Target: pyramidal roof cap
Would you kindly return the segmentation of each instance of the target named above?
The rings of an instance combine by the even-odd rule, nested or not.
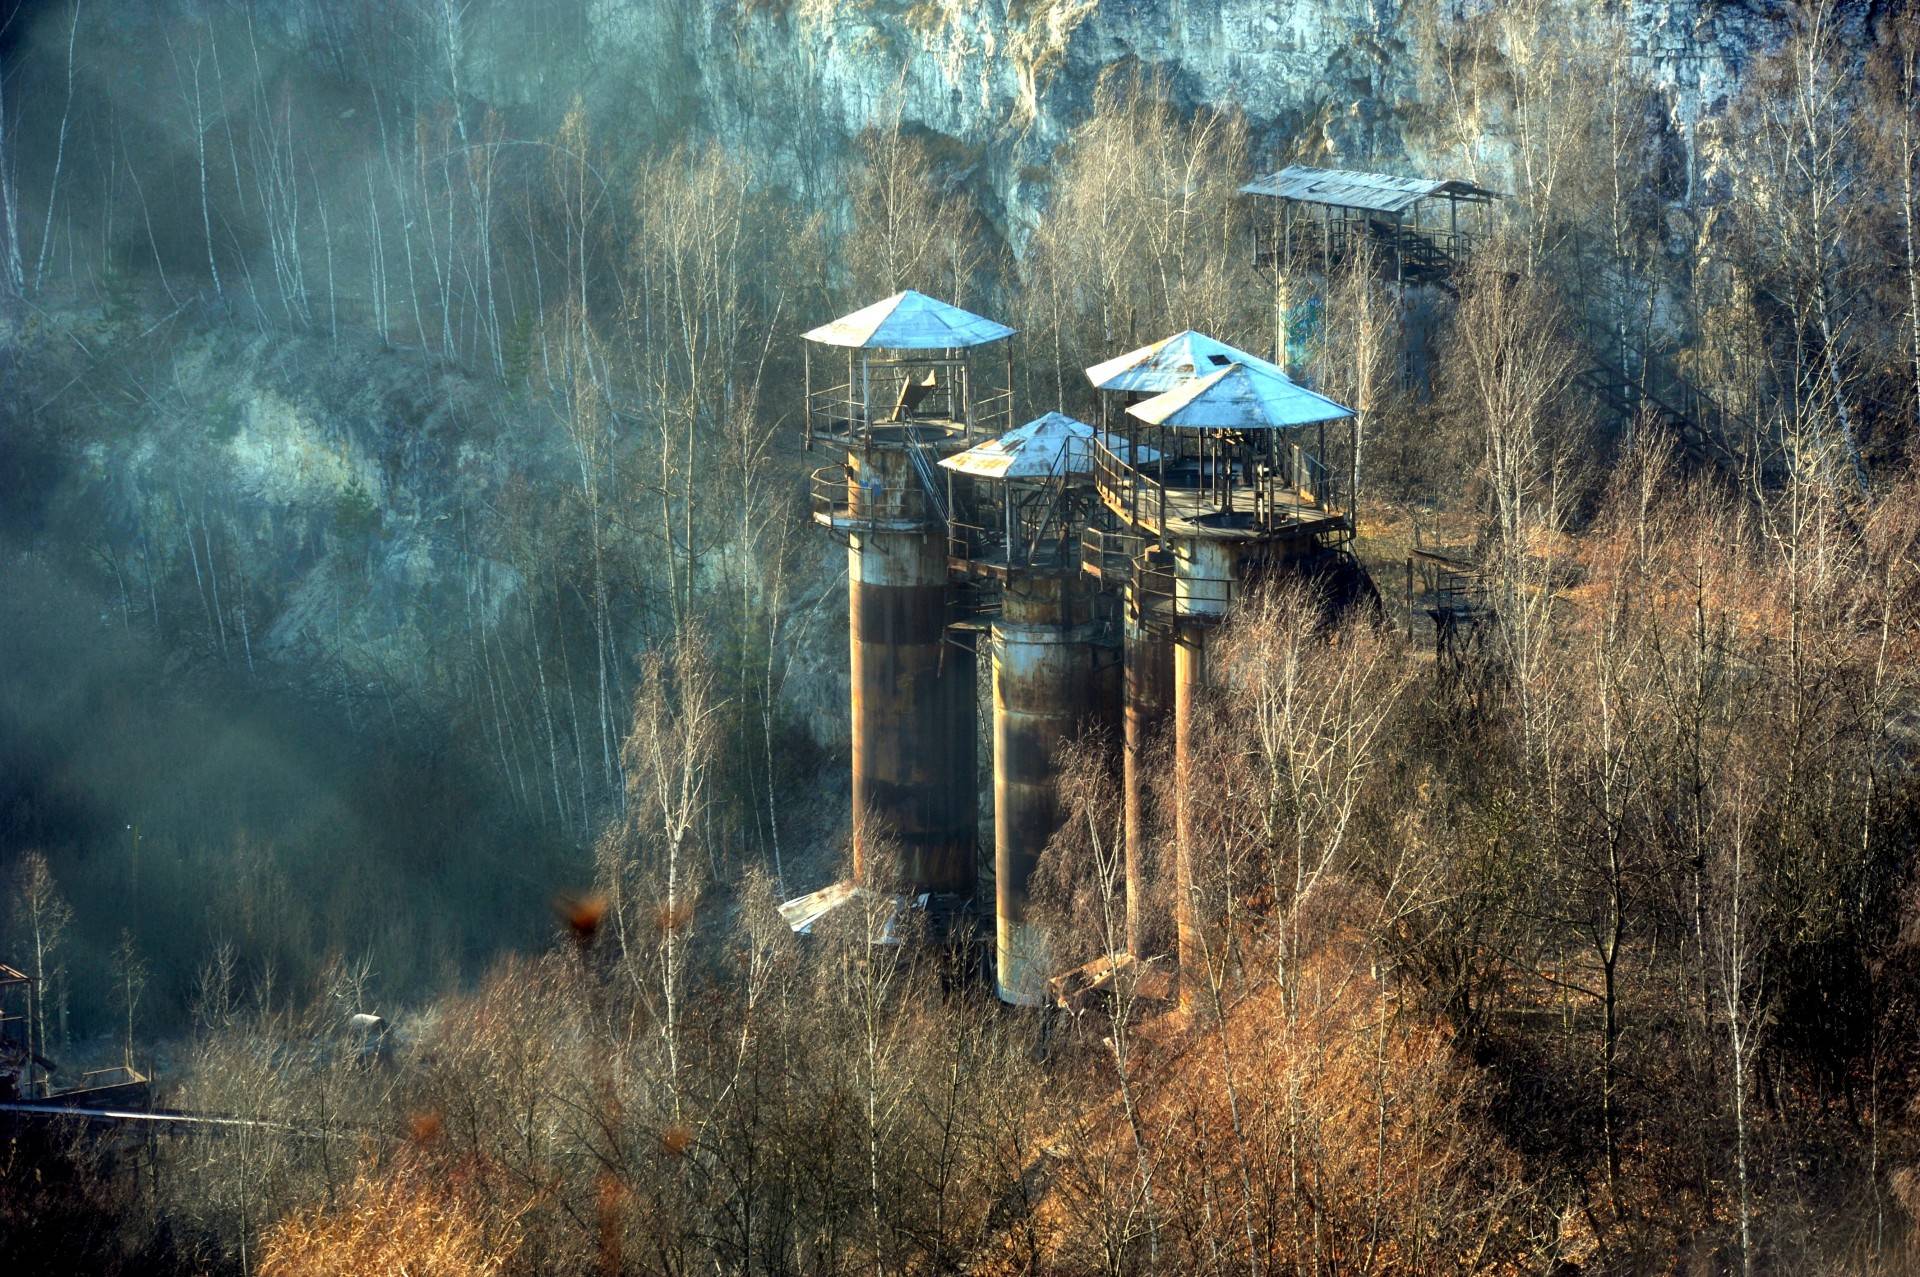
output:
[[[1046,478],[1059,474],[1091,474],[1091,452],[1087,444],[1095,435],[1094,427],[1058,412],[1051,412],[939,462],[940,466],[975,477],[998,479]]]
[[[1098,437],[1115,455],[1130,455],[1127,441],[1097,431],[1095,427],[1058,412],[1050,412],[996,438],[939,461],[939,465],[959,473],[993,480],[1042,479],[1058,476],[1087,477],[1093,473],[1092,442]],[[1143,460],[1157,459],[1159,454],[1151,448],[1137,448]]]
[[[868,349],[936,349],[972,347],[1011,337],[1017,330],[910,289],[804,333],[805,340],[841,347]]]
[[[1127,408],[1128,414],[1149,424],[1186,429],[1275,430],[1352,417],[1352,410],[1285,378],[1251,366],[1235,363],[1199,380],[1192,381]]]
[[[1160,393],[1212,374],[1234,362],[1285,378],[1282,370],[1269,362],[1197,331],[1187,330],[1086,369],[1086,374],[1096,390]]]

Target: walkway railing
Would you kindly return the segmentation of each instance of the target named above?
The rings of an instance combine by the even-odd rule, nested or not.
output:
[[[1173,556],[1157,550],[1139,554],[1132,562],[1132,598],[1138,622],[1154,632],[1170,632],[1181,624],[1218,624],[1239,595],[1238,583],[1229,578],[1202,577],[1179,573]]]
[[[910,522],[928,522],[939,515],[931,507],[923,486],[917,481],[911,485],[883,485],[877,480],[857,481],[845,462],[816,469],[809,479],[809,505],[815,520],[835,528],[850,528]]]
[[[1083,570],[1105,582],[1125,582],[1131,579],[1134,560],[1145,551],[1146,537],[1125,529],[1112,530],[1090,525],[1083,530],[1081,545]]]

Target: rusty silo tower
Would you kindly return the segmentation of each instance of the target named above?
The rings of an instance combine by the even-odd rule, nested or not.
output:
[[[1011,328],[908,290],[806,333],[806,437],[844,450],[844,460],[814,473],[811,494],[814,519],[848,545],[854,877],[857,882],[900,893],[974,894],[977,808],[975,666],[971,635],[947,626],[957,589],[950,585],[948,554],[949,491],[937,466],[941,459],[1010,428]],[[897,863],[875,864],[878,834],[898,848]]]
[[[1102,626],[1094,590],[1080,570],[1080,542],[1091,493],[1092,427],[1055,411],[941,462],[950,472],[971,479],[975,498],[972,521],[952,521],[952,566],[998,585],[1001,605],[991,624],[995,822],[996,993],[1007,1004],[1035,1007],[1046,1000],[1053,948],[1031,912],[1030,880],[1040,855],[1061,824],[1056,791],[1055,751],[1104,709],[1100,686]]]
[[[1156,928],[1135,917],[1143,891],[1145,790],[1137,751],[1154,722],[1171,715],[1175,740],[1175,917],[1183,1003],[1192,998],[1197,919],[1193,914],[1194,855],[1186,781],[1198,699],[1207,679],[1208,638],[1235,599],[1261,580],[1285,572],[1326,571],[1334,577],[1358,575],[1345,549],[1352,539],[1352,518],[1323,460],[1329,423],[1352,422],[1352,411],[1291,381],[1274,365],[1191,331],[1087,370],[1095,386],[1110,396],[1103,413],[1113,430],[1093,441],[1097,520],[1089,533],[1087,567],[1104,581],[1125,581],[1127,639],[1127,786],[1130,922],[1150,934]]]
[[[1147,756],[1174,708],[1174,641],[1165,627],[1147,624],[1146,600],[1136,596],[1136,564],[1144,558],[1149,569],[1170,565],[1171,559],[1142,516],[1155,513],[1138,509],[1143,490],[1128,485],[1117,467],[1152,469],[1161,456],[1147,442],[1128,440],[1133,432],[1124,414],[1130,405],[1197,380],[1234,362],[1255,357],[1190,329],[1089,368],[1086,373],[1100,400],[1106,474],[1102,492],[1128,491],[1127,510],[1098,509],[1087,539],[1087,569],[1108,587],[1123,593],[1124,706],[1123,779],[1129,950],[1137,957],[1148,957],[1165,925],[1148,914],[1146,885],[1157,873],[1147,835],[1153,813]]]

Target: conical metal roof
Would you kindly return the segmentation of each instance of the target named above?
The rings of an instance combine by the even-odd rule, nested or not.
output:
[[[1274,364],[1196,331],[1188,330],[1088,368],[1085,372],[1095,389],[1158,394],[1206,376],[1235,363],[1259,369],[1284,378],[1284,372]]]
[[[1128,414],[1148,424],[1185,429],[1278,430],[1352,417],[1352,410],[1278,375],[1235,362],[1205,378],[1188,383],[1127,408]]]
[[[1098,437],[1116,455],[1128,457],[1131,447],[1126,440],[1103,435],[1092,426],[1056,411],[1050,413],[958,454],[943,459],[937,464],[959,473],[991,480],[1045,479],[1061,476],[1084,479],[1092,474],[1092,442]],[[1136,449],[1143,461],[1157,459],[1158,451],[1141,445]]]
[[[995,479],[1042,479],[1062,474],[1083,475],[1092,473],[1089,442],[1095,435],[1094,427],[1057,412],[1052,412],[939,462],[942,467],[977,477]]]
[[[912,290],[907,290],[805,333],[805,340],[833,346],[868,349],[938,349],[971,347],[1011,337],[1017,330]]]

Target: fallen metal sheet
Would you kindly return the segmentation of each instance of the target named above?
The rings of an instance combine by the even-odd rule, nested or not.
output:
[[[899,896],[883,896],[849,881],[844,880],[782,903],[776,908],[795,935],[812,935],[817,924],[852,905],[866,905],[877,900],[887,915],[872,943],[882,945],[897,945],[901,943],[899,922],[908,902]]]

